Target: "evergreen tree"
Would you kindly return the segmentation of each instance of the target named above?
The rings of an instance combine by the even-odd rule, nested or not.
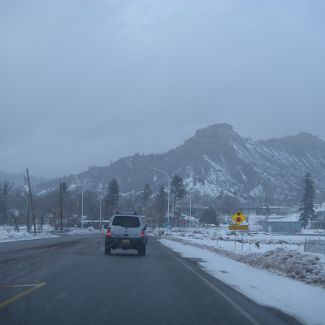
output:
[[[212,224],[217,225],[219,224],[219,220],[217,216],[217,214],[214,208],[210,207],[206,208],[208,209],[205,209],[200,217],[200,223],[205,224]]]
[[[180,209],[179,211],[178,209],[176,214],[176,206],[177,200],[181,199],[185,196],[186,192],[185,186],[182,178],[178,175],[174,175],[172,178],[171,183],[171,193],[173,197],[174,204],[173,205],[175,219],[174,221],[174,225],[178,226],[179,222],[179,218],[181,213]]]
[[[114,177],[109,184],[108,192],[105,197],[105,202],[107,215],[109,215],[113,214],[113,212],[117,210],[120,197],[119,186],[117,181]]]
[[[183,198],[185,196],[186,192],[185,186],[182,178],[178,175],[174,175],[172,178],[171,183],[171,195],[172,193],[174,200],[174,202],[176,205],[176,201]]]
[[[59,182],[59,189],[60,207],[60,230],[62,233],[63,229],[63,195],[68,191],[68,187],[66,183],[64,182]],[[43,215],[41,215],[41,232],[43,228]]]
[[[164,222],[164,218],[167,212],[167,195],[165,189],[163,185],[161,185],[159,189],[158,193],[155,199],[155,208],[157,215],[157,222],[159,226],[162,226]]]
[[[147,182],[144,186],[143,190],[141,191],[141,195],[143,206],[143,208],[146,208],[148,205],[148,203],[152,194],[152,191],[150,186]]]
[[[302,201],[299,209],[300,215],[299,219],[302,223],[305,229],[307,225],[309,220],[313,217],[315,213],[314,210],[314,204],[315,192],[314,185],[312,177],[310,173],[305,174],[304,183],[304,191]]]

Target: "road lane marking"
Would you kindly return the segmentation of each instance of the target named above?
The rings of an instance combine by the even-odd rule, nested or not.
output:
[[[3,288],[13,288],[28,287],[34,287],[38,284],[27,284],[23,285],[0,285],[0,289]]]
[[[199,278],[213,290],[217,293],[223,298],[234,308],[253,324],[256,325],[260,325],[260,323],[258,322],[249,314],[234,301],[212,283],[194,269],[188,265],[184,262],[178,257],[169,249],[162,245],[162,246],[167,252],[167,253],[173,257],[181,264],[191,272]]]
[[[45,282],[41,282],[37,284],[17,285],[6,285],[0,286],[0,288],[15,288],[24,287],[28,287],[30,288],[26,290],[1,302],[0,303],[0,309],[1,309],[10,304],[33,292],[34,291],[46,285],[46,283]]]

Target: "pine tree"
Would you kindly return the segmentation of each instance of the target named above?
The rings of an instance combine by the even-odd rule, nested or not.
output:
[[[161,185],[159,189],[158,193],[155,199],[155,208],[157,215],[157,223],[160,225],[158,226],[162,226],[164,222],[164,218],[166,214],[167,210],[167,195],[165,189],[163,185]]]
[[[185,196],[186,192],[185,186],[182,178],[178,175],[174,175],[172,178],[171,183],[171,194],[172,194],[174,198],[174,202],[175,202],[179,199],[181,199]]]
[[[107,214],[110,215],[115,211],[117,210],[120,197],[119,186],[117,181],[114,177],[109,184],[108,192],[105,197],[105,201],[106,209]]]
[[[141,195],[143,206],[143,208],[146,208],[150,199],[151,195],[152,195],[152,191],[150,186],[147,182],[144,186],[143,190],[141,191]]]
[[[179,222],[179,219],[181,212],[180,210],[177,210],[177,214],[175,214],[176,210],[176,206],[177,200],[181,199],[185,196],[186,192],[185,186],[182,178],[178,175],[174,175],[172,178],[171,183],[171,193],[173,197],[174,203],[173,205],[174,213],[173,213],[176,218],[176,220],[174,220],[174,225],[178,226]]]
[[[59,185],[60,203],[60,230],[62,233],[63,229],[63,195],[67,192],[68,188],[67,184],[64,182],[60,182]],[[41,218],[41,230],[42,232],[43,225],[43,221]]]
[[[314,202],[315,194],[314,183],[312,177],[310,173],[305,174],[304,183],[304,191],[302,201],[299,209],[300,215],[299,219],[302,223],[302,224],[305,229],[307,225],[309,220],[313,217],[315,213],[314,210]]]

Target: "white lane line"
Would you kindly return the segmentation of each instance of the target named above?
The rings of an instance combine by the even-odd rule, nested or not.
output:
[[[223,292],[219,289],[211,282],[204,277],[191,267],[185,263],[173,253],[169,249],[162,245],[162,246],[167,252],[167,253],[173,257],[181,264],[199,278],[213,290],[217,293],[223,298],[231,305],[248,320],[253,324],[256,325],[261,325],[256,320],[235,302]]]

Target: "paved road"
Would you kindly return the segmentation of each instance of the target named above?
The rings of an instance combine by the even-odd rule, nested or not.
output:
[[[90,325],[101,324],[185,324],[264,324],[298,324],[295,320],[276,311],[262,307],[202,271],[194,261],[181,258],[164,247],[155,238],[150,238],[147,248],[147,257],[139,257],[133,252],[114,251],[113,256],[104,256],[102,235],[97,234],[89,236],[67,237],[51,239],[0,244],[0,325],[29,324],[37,325],[84,324]]]

